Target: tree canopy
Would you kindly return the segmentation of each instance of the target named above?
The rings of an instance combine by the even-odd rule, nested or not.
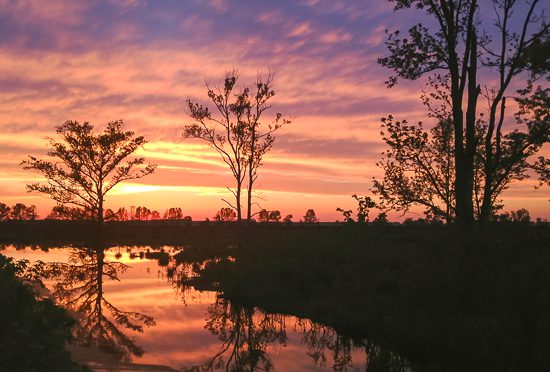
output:
[[[407,36],[402,37],[399,30],[389,34],[386,44],[390,54],[379,59],[379,63],[393,70],[395,74],[387,82],[389,88],[397,84],[399,78],[413,80],[428,74],[442,71],[448,81],[445,106],[448,117],[439,119],[451,119],[453,130],[454,193],[455,213],[458,222],[468,225],[474,222],[476,164],[480,164],[483,184],[479,185],[481,202],[479,218],[481,222],[488,221],[493,214],[496,200],[505,185],[515,177],[520,178],[524,169],[544,165],[545,160],[535,164],[528,162],[528,158],[535,154],[549,138],[548,125],[538,120],[517,121],[527,126],[520,130],[505,130],[504,125],[508,117],[506,99],[513,81],[524,81],[524,89],[520,89],[517,99],[521,106],[522,102],[547,101],[548,91],[540,87],[535,87],[533,83],[542,77],[548,77],[550,66],[548,55],[549,25],[540,14],[540,0],[522,3],[515,0],[492,0],[489,5],[492,9],[494,19],[486,19],[490,12],[482,11],[477,0],[458,1],[444,0],[437,2],[429,0],[392,0],[396,10],[415,8],[436,22],[436,28],[428,28],[420,23],[410,27]],[[487,109],[481,109],[482,97],[486,101]],[[535,112],[533,119],[541,119]],[[483,68],[484,74],[478,74]]]
[[[122,181],[141,178],[155,171],[156,165],[152,164],[145,165],[145,160],[142,156],[126,159],[146,143],[143,136],[134,137],[134,131],[124,131],[122,120],[109,122],[103,132],[97,134],[93,132],[94,127],[87,122],[68,121],[56,127],[57,134],[62,138],[58,141],[49,138],[50,149],[47,154],[53,160],[44,160],[31,156],[21,163],[24,169],[36,171],[46,179],[45,183],[37,182],[26,186],[29,193],[34,191],[48,195],[60,204],[71,204],[82,208],[94,215],[97,221],[103,222],[105,195],[114,187]]]

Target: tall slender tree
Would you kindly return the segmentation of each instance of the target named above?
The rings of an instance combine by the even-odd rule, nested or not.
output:
[[[270,72],[264,82],[261,75],[257,76],[256,87],[256,91],[254,97],[250,98],[246,108],[247,126],[247,137],[245,149],[248,165],[247,209],[247,221],[250,222],[252,217],[252,201],[254,184],[258,177],[258,170],[262,163],[263,158],[266,153],[270,151],[275,141],[275,136],[272,134],[282,126],[290,123],[290,120],[283,118],[281,113],[277,113],[273,122],[267,125],[266,129],[262,129],[261,117],[264,112],[272,107],[269,103],[270,98],[274,96],[275,92],[272,87],[273,81],[273,76]]]
[[[195,122],[185,126],[183,132],[183,137],[199,139],[205,141],[218,152],[230,169],[235,182],[235,188],[227,187],[235,199],[234,203],[224,199],[222,200],[236,211],[238,221],[242,221],[244,212],[242,202],[243,187],[247,187],[247,204],[246,219],[250,221],[252,214],[252,202],[253,188],[264,156],[272,147],[275,140],[273,133],[283,125],[289,123],[279,112],[272,123],[263,129],[261,120],[264,112],[272,107],[268,101],[276,94],[272,88],[273,76],[271,73],[265,80],[259,74],[257,78],[254,93],[247,87],[237,92],[236,85],[239,78],[234,70],[226,75],[223,87],[212,87],[207,83],[208,96],[214,105],[218,115],[214,115],[207,106],[187,100],[187,113]]]

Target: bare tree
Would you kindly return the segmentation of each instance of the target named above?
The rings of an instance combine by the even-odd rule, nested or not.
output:
[[[249,222],[252,215],[252,201],[253,187],[258,175],[258,170],[262,163],[263,156],[270,150],[275,140],[273,133],[283,125],[290,122],[277,113],[275,120],[268,126],[266,130],[262,130],[261,118],[263,113],[272,107],[268,102],[275,94],[272,88],[273,75],[269,74],[265,81],[258,75],[255,92],[251,93],[250,87],[236,92],[237,74],[234,70],[226,75],[223,87],[212,87],[207,83],[208,95],[219,115],[214,115],[207,106],[187,100],[187,113],[195,122],[184,127],[183,137],[199,139],[205,141],[218,152],[231,171],[236,183],[234,188],[228,188],[235,198],[235,203],[224,200],[230,207],[236,210],[238,222],[243,219],[243,209],[241,199],[243,191],[243,185],[248,176],[247,189],[247,212],[246,217]]]
[[[256,91],[253,98],[249,98],[246,111],[247,117],[247,138],[245,150],[248,163],[247,213],[247,221],[250,222],[252,215],[252,206],[253,186],[258,177],[258,170],[262,163],[263,157],[272,147],[275,140],[273,133],[285,124],[290,124],[290,120],[283,118],[281,113],[277,113],[273,122],[268,125],[266,129],[262,130],[262,124],[260,120],[263,112],[271,108],[268,100],[276,94],[272,88],[273,76],[270,72],[264,82],[261,75],[258,75],[256,83]]]
[[[93,133],[93,126],[86,122],[68,121],[56,127],[57,134],[61,136],[61,141],[57,142],[53,139],[49,138],[50,149],[47,155],[55,161],[42,160],[32,156],[27,160],[21,163],[24,169],[37,171],[48,181],[44,184],[34,183],[26,186],[29,192],[36,191],[48,195],[60,204],[72,204],[83,208],[93,214],[98,222],[102,223],[104,219],[104,209],[105,195],[115,186],[122,181],[141,178],[155,171],[156,165],[150,164],[142,167],[145,161],[143,157],[134,158],[130,160],[125,159],[146,143],[144,136],[134,137],[134,131],[123,131],[123,122],[119,120],[108,123],[104,131],[98,134]]]

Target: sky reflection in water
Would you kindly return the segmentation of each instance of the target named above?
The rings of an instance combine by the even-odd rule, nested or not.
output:
[[[133,363],[165,365],[179,370],[196,366],[225,368],[228,362],[233,367],[248,369],[251,365],[268,370],[365,370],[366,358],[365,348],[354,347],[349,340],[339,336],[331,329],[303,319],[275,314],[267,314],[258,309],[244,308],[218,297],[216,293],[179,287],[170,277],[167,266],[159,266],[158,261],[145,258],[143,253],[148,251],[147,247],[116,247],[105,250],[104,264],[130,265],[126,270],[118,270],[116,275],[119,280],[110,280],[105,274],[103,280],[103,299],[123,314],[134,313],[154,319],[155,325],[148,326],[140,319],[131,324],[144,326],[142,333],[120,324],[115,327],[145,353],[140,356],[132,355],[132,346],[126,354]],[[74,248],[51,249],[47,252],[29,249],[17,250],[12,246],[1,252],[15,258],[78,265],[78,261],[93,251]],[[59,277],[44,281],[51,290]],[[114,320],[107,308],[102,310],[108,319]],[[87,256],[86,265],[99,260]],[[174,248],[166,247],[167,252],[175,252]],[[191,269],[179,266],[178,271]],[[67,269],[60,273],[66,276]],[[175,265],[171,260],[169,267]],[[73,281],[73,286],[80,285]]]

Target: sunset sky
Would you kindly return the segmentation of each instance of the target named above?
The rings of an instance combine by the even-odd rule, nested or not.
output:
[[[418,96],[424,82],[404,82],[389,90],[384,83],[391,72],[376,63],[377,58],[387,55],[384,29],[407,29],[420,19],[416,11],[393,13],[391,4],[385,1],[340,0],[228,0],[22,1],[0,0],[0,201],[11,205],[17,202],[36,205],[43,218],[55,203],[45,197],[26,193],[25,186],[38,176],[22,169],[19,164],[28,155],[42,156],[47,150],[45,136],[54,136],[54,126],[66,120],[89,121],[99,129],[108,121],[123,119],[126,128],[146,137],[148,143],[140,154],[159,166],[154,174],[135,182],[124,183],[107,196],[107,207],[116,208],[143,205],[161,212],[170,207],[180,207],[196,220],[212,217],[225,204],[220,200],[231,196],[224,187],[233,185],[231,175],[219,156],[203,143],[181,139],[182,127],[192,122],[185,113],[185,99],[208,103],[204,81],[220,83],[227,71],[238,69],[242,85],[250,85],[259,71],[275,73],[273,108],[265,117],[269,122],[278,111],[293,120],[292,124],[281,129],[273,149],[266,157],[257,184],[260,205],[267,209],[277,209],[299,220],[308,208],[314,208],[320,220],[331,221],[341,218],[335,207],[354,208],[350,194],[368,195],[372,178],[382,176],[375,164],[384,148],[380,138],[380,118],[389,114],[411,121],[424,120],[431,126]],[[536,179],[514,184],[503,196],[506,210],[527,207],[533,217],[550,218],[550,192],[547,187],[535,191]],[[509,119],[508,129],[515,124]]]

